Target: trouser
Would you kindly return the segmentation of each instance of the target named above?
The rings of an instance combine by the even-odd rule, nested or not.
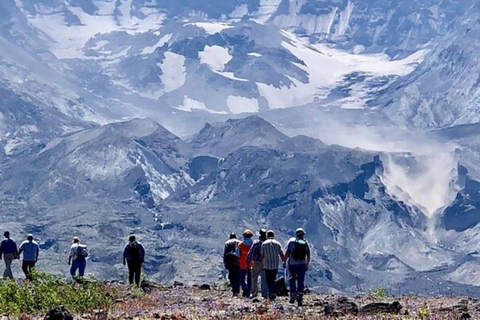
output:
[[[36,261],[27,261],[23,260],[22,263],[22,270],[24,273],[26,277],[26,279],[31,280],[32,280],[31,273],[32,269],[34,269]]]
[[[228,272],[228,279],[229,279],[233,294],[235,295],[239,294],[240,290],[240,270],[239,266],[230,266],[227,268]]]
[[[5,264],[5,270],[2,277],[7,278],[7,277],[13,280],[14,279],[13,274],[11,269],[11,265],[15,257],[15,254],[12,253],[8,253],[3,255],[4,260]]]
[[[251,284],[252,286],[251,270],[247,270],[241,269],[240,272],[240,284],[242,288],[243,293],[243,297],[247,297],[248,298],[250,296]]]
[[[127,260],[127,262],[129,273],[129,284],[133,284],[135,280],[135,284],[138,286],[140,285],[141,269],[143,261],[139,260]]]
[[[297,301],[301,302],[302,300],[304,289],[304,285],[306,270],[306,264],[299,264],[295,265],[288,265],[289,271],[291,276],[289,280],[290,292],[291,298],[293,299],[297,298]]]
[[[275,283],[278,270],[279,269],[265,269],[265,275],[267,284],[268,292],[268,297],[269,299],[274,300],[276,296],[275,287]]]
[[[86,259],[84,258],[77,258],[72,261],[71,269],[70,267],[70,273],[73,278],[76,274],[77,268],[79,272],[79,276],[83,278],[86,266]]]
[[[253,296],[257,296],[259,292],[258,285],[258,278],[260,275],[261,281],[261,289],[262,295],[265,299],[266,298],[268,297],[266,280],[265,276],[265,272],[263,269],[263,265],[261,261],[254,261],[253,267],[252,270],[252,285],[251,289],[252,293]]]

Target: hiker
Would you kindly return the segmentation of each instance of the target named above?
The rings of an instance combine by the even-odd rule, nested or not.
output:
[[[68,265],[71,265],[70,271],[71,277],[75,277],[78,268],[80,278],[84,276],[86,265],[86,259],[89,253],[88,252],[87,246],[80,243],[79,237],[75,236],[73,239],[68,260]]]
[[[0,243],[0,259],[4,259],[6,269],[3,274],[3,278],[8,278],[13,280],[14,279],[11,267],[13,260],[18,258],[17,251],[17,245],[14,239],[10,238],[10,234],[9,231],[5,231],[4,234],[5,239]]]
[[[246,298],[250,298],[251,283],[252,279],[251,276],[251,272],[253,261],[247,264],[247,257],[253,242],[252,238],[254,234],[251,230],[247,229],[242,233],[244,240],[238,244],[237,249],[237,255],[239,256],[240,276],[240,283],[243,292],[242,296]]]
[[[260,275],[261,281],[261,287],[262,297],[267,298],[267,287],[265,275],[261,259],[261,246],[263,242],[267,239],[266,235],[268,230],[262,228],[259,232],[259,239],[255,240],[248,254],[247,259],[247,264],[250,264],[253,260],[252,273],[252,280],[251,294],[252,298],[257,296],[259,292],[258,287],[258,279]]]
[[[27,234],[27,240],[22,243],[19,248],[18,255],[19,257],[23,252],[22,270],[25,275],[27,280],[32,280],[31,273],[32,269],[34,269],[35,265],[38,260],[40,249],[38,243],[34,239],[33,234]]]
[[[291,238],[287,243],[285,256],[288,263],[288,268],[290,275],[289,281],[290,291],[290,303],[295,303],[295,299],[300,307],[303,305],[303,299],[305,275],[310,263],[310,250],[308,242],[304,239],[305,233],[304,229],[298,227],[295,232],[296,237]]]
[[[135,282],[136,286],[140,286],[141,268],[144,261],[145,253],[144,247],[141,243],[137,241],[135,236],[131,235],[129,238],[129,242],[126,245],[123,252],[123,264],[128,265],[129,275],[129,284],[131,285]]]
[[[265,271],[265,275],[267,284],[268,292],[268,298],[271,300],[275,300],[276,296],[275,291],[275,282],[279,266],[280,260],[285,262],[285,257],[283,253],[281,245],[278,241],[274,239],[274,233],[271,229],[267,233],[267,240],[262,243],[261,250],[261,256],[263,268]]]
[[[236,233],[231,233],[228,240],[225,242],[224,249],[223,259],[225,268],[228,270],[228,277],[232,290],[234,296],[238,296],[240,289],[240,269],[238,256],[236,254],[237,247],[240,242],[236,237]]]

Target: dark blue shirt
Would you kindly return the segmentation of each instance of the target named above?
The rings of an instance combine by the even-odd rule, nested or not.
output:
[[[123,255],[124,259],[129,260],[142,260],[143,262],[145,255],[145,251],[143,245],[139,242],[137,240],[136,244],[138,247],[138,255],[134,256],[132,254],[133,251],[136,251],[131,249],[131,242],[127,243],[124,249]]]
[[[262,243],[265,241],[262,239],[259,239],[255,240],[248,254],[247,259],[247,265],[249,265],[253,258],[253,261],[261,261],[261,249]]]
[[[0,255],[7,254],[17,254],[18,250],[17,249],[17,245],[14,239],[8,238],[7,238],[3,240],[0,245]]]

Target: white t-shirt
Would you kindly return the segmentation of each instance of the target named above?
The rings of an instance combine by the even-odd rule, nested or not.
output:
[[[77,255],[79,243],[75,243],[71,245],[70,254],[70,256],[72,257],[72,261],[73,260],[77,259],[78,256]]]

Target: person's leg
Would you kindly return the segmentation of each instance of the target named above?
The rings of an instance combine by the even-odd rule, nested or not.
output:
[[[26,279],[29,279],[28,264],[28,262],[26,261],[22,261],[22,271],[24,272]]]
[[[80,277],[84,277],[86,265],[86,260],[84,259],[79,259],[78,265],[79,271],[79,275]]]
[[[26,265],[27,273],[27,279],[29,280],[33,280],[32,276],[31,275],[32,270],[36,269],[35,268],[35,261],[27,261],[27,267]]]
[[[247,292],[247,284],[245,280],[245,279],[247,275],[247,270],[241,269],[240,270],[239,275],[240,285],[242,289],[243,293],[243,297],[245,297]]]
[[[78,266],[77,259],[73,259],[71,263],[70,273],[72,277],[75,277],[77,269],[78,269]]]
[[[289,265],[288,268],[289,268],[290,276],[289,280],[290,294],[290,301],[292,304],[295,300],[297,291],[296,281],[297,277],[297,265]]]
[[[257,296],[259,291],[258,288],[258,280],[261,270],[261,262],[257,261],[255,261],[253,265],[251,276],[251,284],[252,282],[251,289],[252,297],[256,297]]]
[[[135,282],[138,287],[140,287],[141,274],[142,262],[138,261],[136,264],[135,269]]]
[[[232,293],[236,293],[234,291],[234,279],[233,275],[234,276],[233,272],[232,267],[228,267],[230,268],[227,268],[228,272],[228,277],[230,284],[230,285],[232,289]]]
[[[128,269],[129,273],[129,283],[131,286],[134,282],[134,273],[135,269],[134,266],[134,262],[130,260],[127,260]]]
[[[5,266],[6,268],[4,274],[4,278],[8,278],[7,277],[13,280],[14,279],[13,274],[11,268],[11,266],[14,256],[13,254],[5,254],[4,256]]]
[[[268,290],[268,298],[272,300],[275,299],[275,282],[277,271],[278,270],[272,270],[266,269],[268,270],[265,270],[267,284]]]
[[[252,284],[251,270],[247,270],[246,272],[247,282],[247,286],[246,297],[249,298],[250,296]]]
[[[268,290],[267,283],[266,279],[265,270],[263,270],[260,272],[261,282],[261,287],[262,295],[265,299],[266,298],[268,297]]]
[[[240,270],[238,266],[234,266],[231,270],[232,270],[232,290],[234,295],[238,295],[240,292]]]
[[[306,270],[306,265],[304,264],[300,265],[298,265],[297,276],[297,286],[298,284],[297,291],[297,301],[299,306],[302,306],[303,304],[304,285]]]

